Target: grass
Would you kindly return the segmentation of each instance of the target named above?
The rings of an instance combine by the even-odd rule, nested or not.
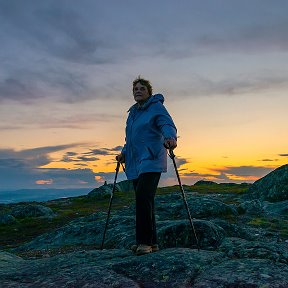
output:
[[[101,199],[86,197],[88,196],[80,196],[66,199],[48,201],[43,203],[42,204],[52,209],[57,215],[57,216],[51,219],[37,218],[30,218],[18,219],[15,224],[7,225],[0,225],[0,249],[13,248],[23,243],[31,241],[34,238],[44,233],[50,232],[65,225],[74,219],[87,216],[97,212],[107,212],[110,199],[110,196]],[[204,184],[196,186],[192,186],[184,185],[185,193],[194,192],[200,195],[209,195],[214,193],[221,194],[237,194],[245,193],[248,188],[244,185],[218,184]],[[133,190],[128,192],[115,192],[112,205],[113,210],[121,209],[134,203],[134,194]],[[173,192],[179,192],[179,185],[157,188],[157,195],[162,195],[169,194]],[[7,214],[9,205],[4,207]]]
[[[263,228],[269,232],[276,233],[274,232],[279,233],[279,236],[284,238],[288,238],[288,220],[281,219],[275,218],[260,217],[256,217],[249,221],[247,224],[257,227]]]
[[[71,198],[62,200],[47,201],[42,204],[52,209],[57,215],[57,216],[51,219],[39,218],[30,218],[18,219],[16,223],[8,225],[0,225],[0,248],[13,248],[23,243],[31,241],[34,238],[40,235],[54,230],[63,226],[76,218],[88,216],[96,212],[107,212],[109,204],[110,198],[109,196],[103,199],[89,198],[85,196]],[[131,190],[130,192],[116,192],[113,199],[112,208],[114,210],[120,209],[133,203],[134,199],[134,194]]]

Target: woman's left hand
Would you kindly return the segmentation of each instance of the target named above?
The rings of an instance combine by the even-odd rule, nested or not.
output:
[[[177,140],[173,138],[169,138],[164,140],[164,144],[165,148],[169,149],[173,149],[172,150],[176,148],[177,146]]]

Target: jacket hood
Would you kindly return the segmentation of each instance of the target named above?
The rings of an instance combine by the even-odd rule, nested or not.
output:
[[[139,106],[138,103],[136,103],[130,107],[130,110],[129,108],[128,112],[135,109],[141,110],[145,110],[150,104],[160,102],[163,104],[164,102],[164,96],[161,94],[156,94],[151,96],[150,96],[142,106]]]

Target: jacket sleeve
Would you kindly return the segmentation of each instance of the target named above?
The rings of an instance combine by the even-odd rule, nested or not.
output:
[[[163,105],[159,103],[159,107],[158,112],[156,116],[156,124],[157,126],[160,130],[162,134],[165,139],[171,138],[175,138],[173,139],[177,140],[177,129],[172,119],[172,118],[166,109]]]

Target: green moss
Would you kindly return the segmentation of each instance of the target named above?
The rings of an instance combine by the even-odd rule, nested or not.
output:
[[[256,217],[248,222],[249,225],[260,227],[265,229],[269,232],[278,233],[280,237],[288,238],[288,220],[273,218]]]

